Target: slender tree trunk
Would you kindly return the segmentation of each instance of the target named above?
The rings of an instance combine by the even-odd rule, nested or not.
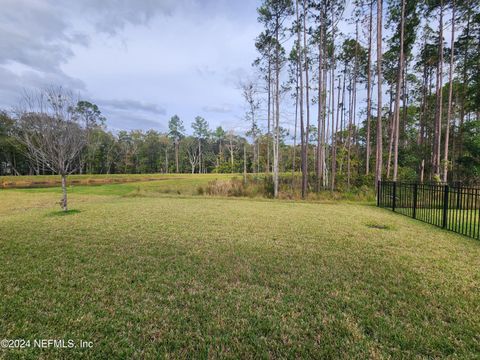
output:
[[[422,159],[420,169],[420,183],[424,184],[423,183],[424,181],[424,173],[425,165],[425,161],[426,160]]]
[[[368,55],[367,66],[367,123],[366,146],[366,167],[365,174],[369,176],[370,167],[370,163],[371,145],[370,141],[371,133],[371,70],[372,62],[371,58],[372,52],[372,40],[373,18],[373,0],[372,0],[370,4],[369,25]]]
[[[358,41],[357,44],[356,67],[354,79],[353,100],[353,145],[356,156],[356,157],[359,161],[360,158],[358,142],[358,137],[357,114],[357,94],[358,72],[359,67],[358,52]],[[358,164],[357,167],[357,175],[360,175],[360,170]]]
[[[323,81],[322,77],[323,73],[323,60],[322,53],[323,31],[323,27],[320,23],[320,34],[318,48],[319,53],[318,64],[318,108],[317,131],[317,152],[316,159],[317,163],[316,170],[316,188],[317,194],[320,190],[321,184],[321,179],[323,171],[323,166],[322,162],[323,154],[323,143],[322,139],[323,135],[322,133],[323,105],[322,96],[323,88],[322,90]],[[321,10],[319,19],[321,19]]]
[[[340,77],[338,80],[337,104],[337,108],[336,117],[334,123],[334,128],[332,122],[332,191],[335,190],[337,170],[337,163],[338,141],[338,137],[340,121],[340,117],[342,113],[343,109],[343,103],[341,106],[340,88],[341,90],[340,83]],[[343,77],[343,82],[345,85],[345,74]],[[343,87],[344,90],[344,84]]]
[[[383,0],[377,0],[377,83],[377,133],[376,156],[376,186],[382,178],[382,167],[383,169],[382,160],[383,156],[382,127],[382,16],[383,11],[382,7]]]
[[[224,159],[223,152],[222,140],[220,138],[219,143],[219,163],[223,163]]]
[[[258,141],[255,134],[254,134],[252,146],[253,154],[252,171],[253,173],[257,173],[258,168],[257,166],[259,154],[258,153],[258,149],[257,145]]]
[[[434,150],[434,140],[433,142],[434,137],[433,133],[427,125],[426,130],[426,134],[425,136],[427,141],[425,146],[426,150],[428,149],[430,157],[430,164],[431,170],[429,173],[429,178],[430,182],[433,178]],[[429,76],[428,94],[427,99],[430,99],[432,97],[433,79],[433,71],[430,71]],[[428,108],[427,109],[427,115],[430,115],[428,111],[428,110],[432,110]],[[435,131],[435,124],[432,124],[434,125],[433,127]],[[434,123],[435,119],[433,117],[433,123]],[[427,106],[428,104],[428,100],[427,101]]]
[[[280,51],[277,47],[276,51],[275,68],[275,127],[274,159],[274,197],[277,198],[278,196],[279,180],[279,144],[280,132],[279,128],[280,108]],[[275,35],[276,39],[276,43],[279,44],[279,28],[280,24],[277,18]]]
[[[358,21],[356,27],[356,32],[355,55],[354,69],[353,80],[353,96],[351,108],[352,108],[351,115],[349,121],[348,142],[349,140],[348,146],[347,169],[347,182],[348,188],[350,188],[351,174],[351,158],[352,136],[352,123],[355,127],[356,119],[356,89],[357,83],[358,61]]]
[[[308,56],[307,39],[306,22],[307,14],[306,5],[306,1],[303,1],[303,40],[305,56],[305,84],[306,118],[305,141],[306,144],[305,149],[305,176],[303,177],[304,185],[306,192],[308,189],[308,158],[309,142],[310,120],[310,114],[309,91],[309,71]]]
[[[351,134],[352,126],[353,110],[352,81],[352,75],[350,72],[349,77],[349,83],[347,87],[348,89],[348,112],[344,106],[345,118],[346,119],[348,115],[348,124],[346,124],[347,134],[346,138],[343,142],[343,152],[344,154],[346,149],[347,171],[347,185],[349,180],[348,177],[348,171],[351,143]],[[343,162],[343,157],[342,155],[341,163],[340,172],[342,172]],[[343,123],[340,129],[343,135]],[[342,104],[344,101],[342,98]]]
[[[299,98],[298,100],[299,94],[299,70],[297,65],[296,70],[296,79],[295,108],[295,120],[293,149],[292,166],[292,182],[294,175],[295,171],[296,155],[296,143],[297,137],[298,115],[298,104]]]
[[[179,145],[178,140],[175,140],[175,145],[174,143],[175,151],[176,168],[176,173],[179,173]]]
[[[425,65],[424,68],[423,73],[422,96],[422,100],[419,117],[419,121],[420,127],[419,131],[418,140],[417,140],[421,154],[422,160],[419,166],[420,178],[423,182],[424,163],[425,149],[425,127],[426,109],[427,95],[428,77],[428,73]]]
[[[398,173],[398,149],[399,143],[400,121],[400,99],[402,87],[403,72],[404,58],[404,32],[405,12],[406,0],[402,0],[401,5],[400,39],[400,51],[398,63],[398,68],[396,90],[395,98],[394,123],[395,134],[394,141],[394,160],[393,177],[393,181],[397,181]]]
[[[424,66],[423,74],[422,93],[422,97],[419,116],[419,127],[420,125],[418,136],[417,143],[420,147],[423,153],[423,146],[425,138],[425,123],[427,94],[428,78],[428,74],[426,68],[426,66]]]
[[[389,123],[390,121],[389,127],[389,131],[390,137],[389,135],[388,150],[387,166],[386,173],[386,178],[390,180],[391,168],[391,164],[393,149],[393,145],[396,132],[396,128],[395,123],[394,116],[392,113],[389,117]]]
[[[198,139],[198,147],[199,155],[198,153],[199,158],[198,165],[199,169],[198,173],[201,174],[202,172],[202,165],[201,148],[201,141],[202,140]]]
[[[298,0],[296,0],[296,9],[297,31],[298,52],[297,56],[298,60],[299,76],[300,85],[299,90],[299,99],[300,121],[301,150],[301,166],[302,176],[301,195],[304,200],[306,193],[306,189],[305,184],[306,174],[305,141],[304,113],[303,104],[303,70],[302,55],[301,44],[300,21]]]
[[[168,149],[165,149],[165,173],[168,174]]]
[[[343,135],[344,124],[346,116],[345,98],[346,78],[346,65],[343,74],[343,81],[339,81],[337,95],[337,106],[335,132],[335,159],[335,175],[343,172],[343,163],[344,159],[342,155],[338,160],[338,149],[341,145],[343,150],[342,154],[345,152],[346,146]],[[350,98],[349,100],[349,112],[350,110]],[[338,126],[341,128],[339,132]],[[340,88],[340,83],[343,85]]]
[[[467,6],[467,22],[465,31],[465,35],[467,44],[466,44],[463,56],[462,82],[461,100],[460,117],[458,140],[458,148],[457,159],[463,155],[463,129],[465,121],[466,111],[466,103],[467,95],[466,93],[468,77],[467,74],[467,60],[469,47],[469,43],[471,22],[471,9],[470,11],[471,2],[467,0],[466,8]],[[457,170],[458,173],[458,167]]]
[[[402,84],[402,90],[403,88],[402,94],[403,98],[402,105],[402,133],[404,134],[403,139],[403,145],[402,143],[403,148],[406,148],[408,144],[408,140],[406,135],[407,131],[407,126],[408,118],[407,120],[408,102],[408,86],[407,77],[408,63],[406,58],[404,55],[404,63],[402,77],[403,77]]]
[[[436,81],[436,98],[435,121],[434,147],[433,152],[433,168],[434,176],[439,180],[440,174],[441,143],[442,109],[443,102],[442,99],[442,90],[443,68],[443,6],[443,0],[440,0],[439,32],[439,42],[438,59]]]
[[[13,169],[15,169],[17,168],[16,157],[15,150],[13,153],[13,162],[12,160],[13,165]],[[20,174],[16,175],[19,176],[19,175]],[[14,171],[17,172],[16,170]]]
[[[456,7],[455,0],[452,0],[452,19],[451,42],[451,53],[450,57],[449,78],[449,89],[448,104],[446,126],[445,144],[444,155],[444,163],[443,182],[447,184],[448,176],[448,168],[449,142],[450,126],[452,114],[452,104],[453,88],[453,84],[454,56],[455,25],[455,15]]]
[[[229,149],[230,153],[231,167],[231,173],[235,172],[234,171],[234,151],[232,139],[230,136],[229,142],[230,146]]]
[[[268,87],[267,101],[268,105],[267,106],[267,173],[270,173],[270,139],[271,135],[272,107],[271,105],[272,101],[272,95],[271,97],[272,90],[271,81],[272,83],[271,74],[271,59],[269,59],[268,62],[268,83],[267,87]]]
[[[328,168],[327,164],[328,142],[328,130],[329,122],[327,114],[327,79],[328,71],[326,67],[323,70],[323,92],[322,97],[323,95],[322,102],[322,142],[323,146],[322,153],[322,182],[323,187],[328,187]],[[323,49],[323,54],[326,55],[325,47],[326,45],[324,40]]]
[[[331,95],[332,129],[332,164],[331,187],[331,191],[335,191],[336,164],[336,133],[334,133],[334,121],[335,123],[334,114],[334,99],[335,63],[335,30],[334,11],[332,6],[332,45],[333,43],[332,50],[332,71]],[[338,121],[335,126],[336,128],[338,125]]]
[[[258,136],[256,140],[257,154],[257,161],[256,165],[257,169],[256,173],[259,173],[260,171],[260,144],[259,144],[260,142],[258,138]]]
[[[244,143],[243,150],[244,159],[243,164],[244,162],[243,171],[243,178],[244,184],[246,183],[247,173],[247,161],[246,152],[246,143]]]
[[[68,211],[67,196],[67,183],[66,176],[65,174],[61,174],[61,178],[62,194],[62,198],[60,204],[63,211]]]

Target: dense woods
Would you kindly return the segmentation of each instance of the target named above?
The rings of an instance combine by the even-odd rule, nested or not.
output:
[[[245,104],[245,133],[219,127],[212,129],[206,118],[183,119],[175,115],[169,120],[166,131],[109,131],[99,106],[86,101],[79,101],[68,110],[83,124],[86,144],[77,159],[76,173],[194,173],[231,172],[272,173],[276,196],[280,177],[285,173],[299,173],[302,196],[321,189],[341,190],[365,185],[374,186],[376,180],[383,179],[434,182],[478,183],[480,178],[480,6],[476,0],[401,0],[375,1],[357,0],[347,6],[344,1],[282,0],[263,0],[258,9],[258,20],[264,29],[254,41],[259,57],[253,62],[252,79],[239,84],[239,93]],[[0,115],[0,175],[47,174],[59,171],[31,159],[24,143],[18,138],[23,118],[17,112],[4,110]]]

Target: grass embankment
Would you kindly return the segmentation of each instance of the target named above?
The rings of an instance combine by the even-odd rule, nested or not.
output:
[[[201,183],[206,179],[230,178],[234,175],[228,174],[197,174],[193,176],[190,174],[97,174],[91,175],[87,174],[81,175],[76,174],[68,176],[68,185],[97,185],[122,183],[141,182],[165,180],[185,180],[192,179]],[[39,188],[60,186],[61,182],[61,178],[57,175],[36,175],[34,176],[6,176],[0,177],[0,187],[7,189],[10,188]]]
[[[444,357],[475,358],[480,352],[480,243],[372,206],[337,203],[314,203],[165,195],[138,197],[128,195],[137,190],[151,195],[154,182],[73,188],[70,195],[73,213],[57,217],[57,189],[0,190],[0,335],[8,339],[68,339],[94,341],[93,349],[34,349],[0,350],[0,357],[49,358],[119,358],[256,357],[427,358]]]

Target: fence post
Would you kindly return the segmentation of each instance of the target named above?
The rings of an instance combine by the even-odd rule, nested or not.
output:
[[[381,185],[381,181],[378,181],[377,184],[377,207],[380,207],[380,200],[381,188],[380,190]]]
[[[448,210],[449,190],[449,186],[445,184],[444,189],[443,210],[443,228],[447,228]]]
[[[395,211],[396,205],[396,187],[397,183],[395,182],[393,182],[393,192],[392,207],[392,211]]]
[[[416,183],[414,184],[413,201],[413,213],[412,217],[415,219],[416,219],[417,201],[418,188],[418,184]]]

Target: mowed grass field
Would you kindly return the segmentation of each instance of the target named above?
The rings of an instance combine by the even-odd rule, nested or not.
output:
[[[58,211],[59,189],[0,190],[0,339],[65,339],[94,341],[91,349],[0,349],[0,358],[272,358],[312,357],[317,358],[478,358],[480,351],[480,242],[448,232],[371,205],[340,202],[302,202],[239,198],[219,198],[195,195],[197,187],[217,177],[186,175],[177,179],[95,186],[72,186],[69,194],[71,213],[62,216]]]

